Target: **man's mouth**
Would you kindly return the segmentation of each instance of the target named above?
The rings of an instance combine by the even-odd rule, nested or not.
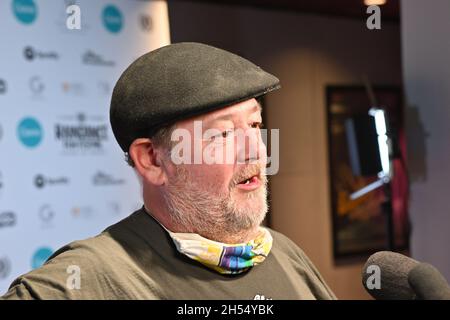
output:
[[[252,176],[247,178],[238,183],[237,186],[240,189],[248,191],[254,190],[261,186],[261,180],[259,175],[254,175]]]

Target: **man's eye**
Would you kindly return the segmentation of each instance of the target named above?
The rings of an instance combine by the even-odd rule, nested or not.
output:
[[[252,128],[258,128],[260,129],[264,127],[263,123],[259,122],[253,122],[251,125]]]
[[[223,138],[227,138],[228,137],[232,134],[232,130],[226,130],[225,132],[224,130],[221,134],[222,139]]]
[[[225,139],[231,136],[233,132],[233,130],[229,129],[224,131],[223,131],[219,134],[212,136],[211,139],[214,140]]]

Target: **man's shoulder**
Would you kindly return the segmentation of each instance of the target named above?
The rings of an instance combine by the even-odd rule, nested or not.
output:
[[[293,241],[285,235],[281,233],[271,229],[268,230],[272,233],[273,241],[272,251],[278,258],[285,261],[289,261],[293,264],[302,268],[305,268],[314,273],[318,273],[313,263],[305,252]]]
[[[114,256],[110,250],[115,245],[106,235],[101,234],[95,237],[83,240],[75,241],[65,245],[59,249],[40,267],[22,275],[16,278],[10,286],[9,290],[3,298],[8,299],[66,299],[83,298],[90,299],[100,294],[94,288],[101,288],[101,275],[109,273],[112,264],[103,250],[107,248],[111,256]],[[83,290],[71,290],[71,280],[72,278],[83,286]],[[90,288],[89,290],[84,289],[87,283]]]
[[[273,238],[273,246],[272,252],[280,262],[280,263],[286,267],[290,266],[296,271],[291,273],[297,273],[308,283],[309,289],[317,299],[336,299],[335,295],[327,285],[318,270],[310,259],[306,254],[299,246],[286,236],[279,232],[268,228]]]
[[[119,281],[125,273],[133,268],[133,261],[130,257],[125,239],[133,236],[133,231],[127,226],[132,215],[109,227],[96,236],[71,242],[58,249],[41,267],[20,276],[13,282],[8,293],[7,298],[62,299],[80,298],[85,299],[98,299],[123,296],[122,292],[115,292],[111,289],[104,290],[112,285],[117,287],[114,281]],[[71,290],[66,286],[71,277],[79,276],[82,290]]]
[[[73,241],[61,247],[50,256],[46,263],[52,263],[61,259],[73,261],[81,265],[88,264],[99,263],[96,267],[101,268],[106,265],[100,263],[112,258],[124,249],[106,232],[103,232],[96,236],[80,240]]]
[[[271,234],[273,238],[273,247],[274,249],[285,253],[291,255],[293,254],[298,255],[305,256],[305,254],[303,250],[294,242],[288,237],[280,232],[274,230],[270,228],[267,228]]]

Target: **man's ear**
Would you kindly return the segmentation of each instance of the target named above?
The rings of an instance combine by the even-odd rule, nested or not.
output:
[[[147,181],[154,185],[158,186],[164,184],[166,180],[166,175],[163,167],[161,163],[161,156],[160,150],[157,150],[151,140],[147,138],[139,138],[134,140],[129,149],[129,155],[134,162],[135,168],[142,177]]]

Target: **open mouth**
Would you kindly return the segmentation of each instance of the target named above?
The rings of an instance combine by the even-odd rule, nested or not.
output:
[[[253,176],[246,178],[237,184],[237,187],[241,189],[248,190],[252,190],[258,188],[261,184],[261,180],[259,176],[260,175],[253,175]]]
[[[244,184],[244,185],[252,183],[256,180],[254,179],[257,179],[257,176],[256,175],[239,182],[239,184]]]

